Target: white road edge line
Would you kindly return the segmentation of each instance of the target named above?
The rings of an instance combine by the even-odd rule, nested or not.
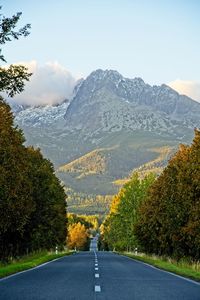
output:
[[[98,263],[95,263],[95,266],[98,266]]]
[[[99,278],[99,274],[96,273],[95,276],[95,278]]]
[[[158,271],[159,271],[170,274],[174,276],[189,282],[197,285],[200,286],[200,283],[191,279],[187,278],[177,274],[173,273],[172,272],[161,269],[158,268],[147,263],[131,258],[125,255],[120,254],[120,255],[129,259],[136,262],[141,263],[147,266],[157,270]]]
[[[28,272],[32,270],[40,268],[46,265],[56,261],[60,259],[66,257],[64,256],[62,257],[60,257],[50,261],[44,263],[32,268],[22,271],[18,272],[14,274],[9,275],[3,278],[0,278],[0,282],[8,279],[15,276],[19,275],[23,273]]]
[[[101,292],[101,287],[99,285],[95,285],[95,292]]]
[[[95,267],[95,271],[98,271],[98,267]]]

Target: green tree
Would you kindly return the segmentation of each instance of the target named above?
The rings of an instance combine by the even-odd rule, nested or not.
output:
[[[28,156],[28,162],[29,166],[28,173],[29,178],[32,187],[31,192],[31,198],[34,198],[35,210],[32,212],[30,221],[26,229],[27,244],[26,247],[31,251],[39,249],[49,249],[53,248],[57,245],[63,246],[65,244],[66,236],[66,196],[64,190],[55,174],[53,166],[51,162],[43,157],[39,150],[40,149],[27,148]]]
[[[72,213],[68,213],[68,224],[71,225],[76,223],[80,223],[86,227],[88,229],[93,228],[93,224],[87,220],[87,216],[85,215],[79,215]]]
[[[64,246],[66,238],[66,196],[64,190],[55,174],[52,164],[46,159],[44,159],[40,151],[32,148],[27,148],[23,145],[24,139],[22,132],[14,126],[13,116],[9,106],[0,97],[0,193],[0,259],[5,260],[12,256],[20,255],[26,252],[41,249],[51,249],[57,245]]]
[[[136,225],[136,235],[140,243],[147,252],[169,255],[178,258],[185,256],[190,256],[197,259],[200,257],[200,184],[200,132],[195,129],[195,137],[191,146],[181,145],[178,152],[170,161],[168,165],[153,185],[150,190],[149,196],[143,203],[140,209],[140,216]]]
[[[19,65],[11,65],[8,67],[0,67],[0,92],[6,92],[9,96],[13,97],[17,93],[23,92],[25,83],[24,82],[29,80],[29,78],[32,74],[28,72],[28,70],[25,66]],[[18,39],[22,36],[26,36],[29,34],[30,24],[27,24],[23,27],[17,30],[16,29],[17,24],[20,18],[22,13],[19,12],[9,18],[4,16],[0,13],[0,45],[4,45],[4,44],[13,40],[14,39]],[[2,48],[0,48],[0,60],[6,63],[6,59],[2,53]],[[1,11],[1,6],[0,9]]]
[[[12,255],[19,255],[26,225],[29,222],[31,213],[35,208],[33,199],[30,197],[31,189],[31,185],[28,176],[27,154],[26,149],[23,145],[24,139],[22,132],[14,126],[12,113],[9,106],[0,97],[0,175],[0,250],[0,257],[5,258]]]
[[[39,150],[35,150],[31,147],[27,149],[23,144],[25,140],[22,131],[17,128],[14,124],[14,118],[9,106],[0,96],[0,197],[0,260],[6,260],[13,256],[24,254],[27,250],[30,251],[41,249],[50,249],[58,245],[63,246],[66,239],[66,196],[64,190],[55,174],[52,164],[46,158],[45,160]],[[7,92],[9,96],[13,96],[23,90],[24,86],[24,81],[28,80],[31,74],[27,72],[26,68],[22,66],[11,66],[8,68],[0,68],[0,91]],[[10,18],[0,15],[0,45],[5,44],[13,39],[17,39],[21,36],[28,36],[30,25],[28,24],[16,31],[15,28],[22,13],[18,13]],[[5,58],[0,51],[0,60],[6,62]]]
[[[134,229],[138,216],[138,208],[143,200],[144,200],[147,194],[149,187],[153,182],[155,178],[154,175],[151,174],[147,176],[142,180],[140,180],[137,173],[134,173],[129,182],[126,183],[119,192],[113,199],[113,201],[111,205],[110,212],[103,225],[101,228],[102,229],[105,242],[109,245],[110,248],[115,248],[121,250],[129,250],[134,249],[137,245],[137,241],[134,234]]]

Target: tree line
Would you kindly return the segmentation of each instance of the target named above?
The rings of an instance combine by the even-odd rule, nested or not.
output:
[[[97,229],[98,231],[99,225],[98,216],[96,215],[88,215],[90,216],[84,215],[79,215],[72,213],[68,213],[68,231],[67,242],[67,246],[69,249],[84,250],[89,250],[90,242],[90,237],[96,235]]]
[[[130,180],[119,192],[113,199],[109,213],[101,227],[101,247],[104,248],[120,250],[133,250],[136,248],[147,253],[151,253],[170,256],[178,259],[182,257],[190,257],[197,260],[200,258],[200,131],[195,128],[195,136],[191,146],[180,145],[179,149],[175,155],[171,158],[167,166],[163,171],[160,176],[156,178],[151,174],[142,179],[138,178],[138,174],[134,174]]]
[[[64,190],[56,176],[51,162],[43,157],[39,149],[24,146],[25,138],[24,140],[23,132],[14,125],[14,118],[9,106],[0,95],[0,260],[6,261],[13,257],[20,256],[26,253],[42,249],[51,249],[57,246],[63,247],[66,240],[66,196]],[[12,65],[8,67],[0,67],[0,91],[5,92],[11,97],[23,91],[26,82],[31,75],[25,66],[20,66]],[[15,39],[29,34],[30,24],[28,24],[18,30],[15,29],[22,13],[17,13],[10,18],[4,16],[0,13],[0,44],[2,45]],[[6,60],[0,48],[0,60],[6,63]]]
[[[0,97],[0,259],[4,260],[10,257],[21,255],[25,253],[41,249],[51,249],[57,245],[63,245],[66,238],[66,196],[64,190],[54,172],[54,168],[50,161],[44,158],[39,149],[24,146],[24,139],[22,131],[15,127],[13,119],[13,115],[8,104]]]

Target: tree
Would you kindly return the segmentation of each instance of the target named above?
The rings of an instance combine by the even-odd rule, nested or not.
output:
[[[29,251],[41,249],[51,249],[57,245],[64,246],[66,237],[66,196],[64,190],[55,174],[53,166],[48,160],[44,158],[38,149],[36,150],[31,147],[27,148],[23,145],[24,139],[22,131],[14,126],[13,116],[9,106],[0,97],[0,193],[0,259],[5,260],[12,256],[21,255]]]
[[[89,216],[83,215],[79,215],[72,213],[68,213],[68,224],[71,225],[76,223],[80,223],[84,225],[85,227],[85,228],[89,229],[93,228],[93,224],[90,222],[89,222],[87,218]]]
[[[16,255],[20,253],[25,227],[30,217],[31,212],[34,210],[34,205],[32,199],[29,197],[30,193],[30,184],[27,176],[26,151],[25,147],[23,146],[24,138],[22,132],[14,126],[12,113],[9,106],[4,102],[2,96],[0,100],[0,184],[0,256],[3,260],[12,255]],[[23,90],[24,86],[24,81],[28,80],[31,75],[24,66],[16,66],[12,65],[8,67],[0,67],[0,91],[7,92],[9,96],[13,96]],[[17,39],[21,36],[28,36],[30,25],[28,24],[17,31],[15,29],[22,13],[18,13],[10,18],[7,18],[0,13],[0,44],[2,45],[14,39]],[[0,48],[0,60],[6,63],[6,60]]]
[[[134,233],[134,229],[138,216],[138,208],[145,198],[147,194],[149,188],[155,179],[154,175],[151,174],[147,176],[142,180],[140,180],[138,174],[134,173],[131,178],[130,181],[125,184],[116,196],[114,196],[111,206],[109,215],[105,220],[101,228],[104,240],[110,248],[115,248],[121,250],[129,250],[133,249],[137,246],[137,242]]]
[[[24,89],[24,85],[25,85],[24,81],[28,81],[30,76],[33,74],[28,73],[28,69],[24,66],[20,65],[11,65],[8,67],[0,67],[0,92],[7,92],[8,96],[13,97],[17,93],[21,93]],[[13,40],[14,39],[18,39],[22,36],[27,37],[25,36],[29,35],[30,24],[27,24],[23,27],[18,30],[15,30],[16,27],[22,13],[18,12],[10,18],[4,16],[0,13],[0,44],[2,45]],[[7,62],[4,56],[2,53],[2,49],[0,49],[0,61]],[[1,6],[0,9],[1,11]]]
[[[31,251],[39,249],[52,249],[57,245],[64,246],[66,239],[66,196],[63,188],[60,183],[59,179],[55,175],[54,169],[52,164],[48,159],[44,159],[39,149],[36,150],[32,147],[27,148],[28,160],[28,174],[32,189],[31,190],[31,196],[34,200],[35,208],[31,215],[30,221],[27,226],[25,235],[27,239],[26,247]]]
[[[87,230],[84,225],[79,222],[71,225],[69,225],[68,232],[67,244],[69,249],[84,250],[87,248],[88,244],[88,234]]]
[[[8,104],[0,96],[0,260],[7,260],[13,256],[21,255],[29,251],[44,249],[50,249],[58,245],[63,246],[66,238],[66,196],[64,190],[55,174],[54,168],[50,161],[44,158],[38,149],[36,150],[31,147],[27,148],[23,145],[25,140],[22,131],[17,128],[14,124],[14,117]],[[31,74],[27,72],[26,68],[22,66],[14,66],[12,65],[8,68],[0,68],[0,91],[6,91],[10,97],[23,90],[24,86],[24,80],[28,80]],[[30,25],[28,24],[17,31],[14,30],[22,13],[18,13],[10,18],[6,18],[0,14],[0,44],[5,44],[13,39],[17,39],[21,36],[28,36]],[[5,58],[1,53],[0,60],[6,62]]]
[[[149,195],[143,203],[139,211],[139,218],[136,227],[135,233],[140,243],[146,252],[169,255],[178,258],[185,256],[190,256],[197,259],[200,259],[200,131],[195,129],[195,136],[191,146],[181,145],[178,151],[170,161],[163,172],[152,186]]]
[[[0,250],[0,257],[5,258],[12,255],[19,255],[26,225],[29,222],[31,213],[33,212],[35,208],[33,199],[30,195],[31,191],[31,185],[28,176],[28,169],[26,148],[23,146],[24,138],[21,130],[20,130],[14,126],[13,116],[9,106],[0,97],[0,175]]]

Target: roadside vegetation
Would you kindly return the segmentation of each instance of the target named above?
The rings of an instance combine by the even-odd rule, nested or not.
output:
[[[89,250],[90,242],[90,238],[94,236],[95,236],[99,226],[98,216],[94,215],[95,216],[78,215],[70,213],[68,213],[68,228],[67,245],[68,249],[75,250]]]
[[[17,258],[14,259],[8,263],[4,264],[5,263],[0,263],[0,278],[2,278],[21,271],[27,270],[40,265],[46,262],[68,255],[72,254],[74,252],[58,252],[56,255],[55,251],[53,252],[41,251],[43,252],[39,252],[29,255],[27,255],[17,259]]]
[[[128,252],[123,252],[119,254],[121,254],[129,257],[133,259],[138,260],[156,267],[163,270],[174,273],[178,275],[182,276],[199,281],[200,281],[200,262],[198,261],[192,261],[186,258],[183,258],[178,261],[169,257],[160,256],[143,254],[136,254]]]
[[[48,160],[44,158],[39,149],[24,146],[25,139],[23,133],[14,123],[14,118],[9,105],[0,95],[0,262],[8,262],[14,258],[23,256],[25,254],[34,252],[40,250],[50,250],[56,247],[63,249],[66,241],[66,195],[63,187],[56,176],[52,163]],[[25,66],[12,65],[9,67],[0,67],[0,91],[6,93],[11,97],[23,91],[25,83],[31,75]],[[8,19],[0,13],[0,45],[10,42],[14,39],[18,39],[29,34],[30,25],[28,24],[21,28],[16,30],[21,13],[17,13]],[[6,62],[6,60],[0,48],[0,61]]]
[[[50,250],[56,246],[63,247],[65,243],[66,235],[66,196],[64,190],[54,172],[54,168],[50,161],[44,158],[39,149],[24,146],[24,138],[22,132],[14,126],[12,113],[9,106],[0,97],[0,193],[0,261],[7,261],[12,257],[16,257],[42,249]]]
[[[200,275],[199,263],[200,259],[200,152],[200,131],[195,128],[195,136],[191,146],[180,145],[179,149],[170,160],[167,166],[160,175],[156,178],[151,174],[145,177],[140,178],[138,174],[134,173],[130,179],[113,198],[109,213],[101,226],[101,238],[99,242],[100,249],[106,249],[123,252],[131,252],[138,251],[147,254],[143,256],[136,256],[129,254],[135,258],[140,259],[152,264],[191,278],[199,279]],[[169,258],[163,260],[163,257]]]

